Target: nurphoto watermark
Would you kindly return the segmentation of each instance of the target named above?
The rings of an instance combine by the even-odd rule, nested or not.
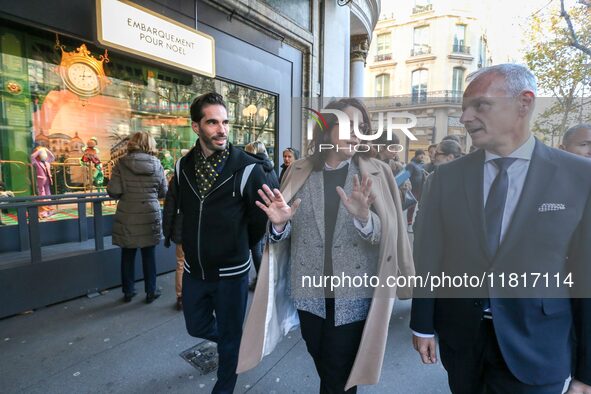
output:
[[[373,148],[376,152],[387,151],[393,153],[400,153],[405,149],[403,145],[396,143],[387,143],[394,140],[394,131],[400,131],[411,141],[419,140],[411,131],[417,124],[417,117],[412,113],[405,111],[382,111],[370,114],[370,123],[374,122],[377,116],[377,126],[374,131],[364,123],[359,110],[355,109],[353,113],[353,119],[346,112],[337,109],[321,108],[317,110],[307,106],[302,106],[308,115],[306,126],[306,137],[308,141],[312,141],[314,137],[314,128],[318,127],[323,131],[328,132],[329,123],[324,115],[332,115],[337,118],[338,132],[338,139],[342,141],[350,140],[353,135],[360,143],[345,146],[327,142],[318,145],[319,151],[336,150],[348,150],[357,153],[369,152]]]

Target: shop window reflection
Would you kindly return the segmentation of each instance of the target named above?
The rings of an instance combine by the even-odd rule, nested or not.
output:
[[[104,67],[110,82],[98,96],[82,98],[67,90],[56,69],[60,61],[59,53],[53,47],[54,36],[44,34],[22,33],[18,44],[27,58],[0,52],[0,78],[12,78],[23,88],[19,96],[8,94],[6,86],[0,86],[2,95],[9,98],[3,103],[4,109],[0,122],[4,137],[0,139],[0,176],[8,188],[22,190],[21,194],[32,194],[35,180],[29,179],[22,183],[23,171],[11,170],[6,162],[17,157],[10,152],[18,151],[23,164],[30,165],[26,159],[35,143],[50,147],[57,158],[54,167],[64,173],[59,192],[96,191],[90,177],[79,164],[87,142],[94,137],[98,142],[99,158],[104,165],[105,177],[109,178],[111,165],[125,150],[127,136],[138,131],[148,131],[154,136],[161,151],[167,150],[175,161],[181,156],[181,149],[190,148],[197,138],[191,128],[189,110],[192,100],[197,96],[208,91],[219,91],[226,99],[230,124],[230,142],[239,147],[255,140],[265,143],[272,158],[277,162],[274,154],[277,134],[276,118],[277,96],[226,81],[163,69],[153,64],[127,58],[117,54],[110,54],[110,63]],[[63,43],[70,49],[78,47],[82,42],[63,38]],[[87,45],[92,54],[102,53],[104,49]],[[9,33],[0,29],[0,39]]]

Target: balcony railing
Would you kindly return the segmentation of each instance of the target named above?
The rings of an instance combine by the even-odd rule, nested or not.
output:
[[[412,56],[427,55],[431,53],[431,47],[428,45],[422,45],[415,44],[415,45],[411,50],[410,56]]]
[[[392,54],[390,53],[386,54],[378,54],[374,57],[374,61],[377,62],[392,60]]]
[[[462,100],[463,91],[455,90],[444,90],[442,91],[421,91],[414,94],[396,95],[384,97],[376,98],[374,105],[378,107],[402,107],[411,105],[422,104],[428,105],[437,104],[461,104]]]
[[[410,95],[413,99],[413,103],[427,103],[431,104],[442,103],[449,103],[458,104],[462,102],[463,92],[458,90],[445,90],[441,91],[429,91],[425,93],[421,93],[420,95]],[[416,97],[416,101],[414,100]]]
[[[427,101],[427,92],[422,92],[418,93],[412,93],[411,96],[411,103],[414,104],[426,103]]]
[[[453,53],[468,54],[469,56],[470,52],[470,47],[468,46],[463,45],[455,43],[454,43],[452,47],[452,48]]]
[[[413,6],[412,15],[425,12],[432,11],[433,7],[433,5],[431,4],[428,4],[424,5],[416,5],[414,8]]]

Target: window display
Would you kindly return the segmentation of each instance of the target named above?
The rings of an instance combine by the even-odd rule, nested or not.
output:
[[[257,140],[267,145],[271,159],[276,163],[277,111],[277,96],[229,82],[163,68],[158,65],[134,59],[79,41],[28,28],[15,26],[0,28],[0,181],[17,195],[37,194],[38,185],[29,154],[35,145],[48,149],[56,157],[50,166],[53,182],[50,186],[52,194],[100,190],[108,181],[113,164],[126,151],[127,137],[137,131],[146,131],[156,139],[162,163],[174,163],[181,155],[181,150],[189,148],[195,143],[196,137],[190,127],[189,108],[193,98],[206,91],[215,91],[222,94],[227,103],[230,126],[229,142],[240,147]]]

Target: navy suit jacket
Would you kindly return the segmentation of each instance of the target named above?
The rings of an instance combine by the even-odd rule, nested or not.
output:
[[[474,345],[483,316],[482,298],[489,297],[497,340],[506,363],[515,377],[526,384],[543,385],[563,381],[570,374],[587,384],[591,384],[591,301],[588,281],[591,281],[591,161],[546,146],[537,140],[524,186],[511,222],[495,256],[491,256],[486,249],[483,195],[484,152],[480,150],[438,168],[434,174],[433,183],[420,212],[421,220],[415,239],[414,256],[417,274],[425,276],[444,272],[451,275],[491,275],[496,277],[496,286],[485,285],[472,291],[453,289],[432,292],[425,288],[415,288],[411,318],[411,329],[423,333],[436,333],[439,339],[454,349],[461,350]],[[558,272],[562,285],[556,289],[545,289],[545,278],[529,293],[510,288],[505,277],[505,288],[500,288],[499,278],[501,273],[525,273],[530,287],[533,277],[530,273],[547,273],[552,277]],[[564,286],[561,281],[571,271],[573,287]],[[564,209],[547,210],[543,204],[562,204]]]

